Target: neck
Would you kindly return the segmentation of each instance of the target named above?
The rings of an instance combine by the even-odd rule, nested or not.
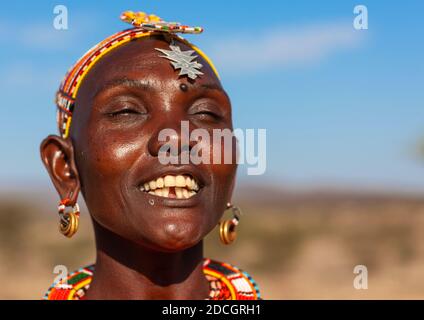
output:
[[[203,241],[190,248],[177,252],[164,252],[156,251],[127,240],[98,225],[94,220],[93,222],[95,231],[97,255],[94,275],[85,299],[133,299],[146,300],[161,299],[165,300],[180,299],[189,299],[194,300],[207,298],[209,294],[209,284],[203,272]]]

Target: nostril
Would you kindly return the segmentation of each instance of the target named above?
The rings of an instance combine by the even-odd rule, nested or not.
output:
[[[178,157],[182,155],[189,155],[194,145],[194,143],[188,139],[182,139],[181,135],[176,130],[172,129],[164,129],[156,134],[152,135],[149,141],[148,146],[149,153],[155,157],[165,156],[163,157]]]
[[[171,155],[176,146],[178,147],[179,142],[179,138],[175,131],[170,129],[163,129],[157,133],[152,135],[150,139],[148,144],[148,148],[149,152],[152,156],[157,157],[161,154],[166,155]]]

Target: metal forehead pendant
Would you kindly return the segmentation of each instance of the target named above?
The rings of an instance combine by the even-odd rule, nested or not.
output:
[[[174,44],[170,44],[170,50],[166,50],[157,48],[154,48],[164,54],[159,56],[167,59],[171,61],[171,63],[175,70],[180,69],[179,76],[187,75],[191,79],[195,80],[198,76],[204,74],[198,69],[202,69],[203,65],[194,60],[199,57],[196,55],[192,55],[196,52],[193,50],[182,51],[180,47]]]

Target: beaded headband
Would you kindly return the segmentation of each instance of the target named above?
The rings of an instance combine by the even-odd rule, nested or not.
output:
[[[174,22],[167,22],[154,15],[148,15],[143,12],[138,12],[126,11],[120,17],[122,21],[132,24],[133,28],[127,29],[110,36],[88,50],[69,70],[62,81],[59,89],[56,95],[56,104],[58,108],[57,117],[57,121],[60,135],[64,138],[68,137],[77,94],[83,80],[92,67],[106,54],[112,50],[132,40],[147,37],[153,34],[163,33],[168,34],[182,42],[194,50],[183,51],[171,40],[170,50],[156,49],[164,54],[159,56],[171,61],[172,66],[176,69],[180,69],[180,75],[187,75],[189,78],[194,79],[203,73],[199,69],[203,66],[194,60],[197,56],[193,56],[194,52],[201,56],[210,66],[217,77],[219,78],[218,72],[210,59],[198,48],[177,34],[182,33],[199,34],[204,30],[200,27],[190,27]]]

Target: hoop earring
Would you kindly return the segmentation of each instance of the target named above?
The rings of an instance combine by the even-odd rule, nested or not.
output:
[[[64,235],[69,238],[73,236],[77,232],[79,224],[79,219],[80,211],[79,207],[76,202],[74,206],[70,205],[70,199],[66,198],[60,202],[58,207],[59,217],[60,215],[59,231]],[[65,212],[66,207],[72,207],[72,211],[68,212]]]
[[[219,222],[219,234],[221,242],[226,245],[230,244],[235,241],[237,237],[237,233],[236,228],[239,223],[241,212],[239,208],[235,206],[234,207],[231,203],[227,203],[227,210],[231,209],[233,214],[233,218]]]

